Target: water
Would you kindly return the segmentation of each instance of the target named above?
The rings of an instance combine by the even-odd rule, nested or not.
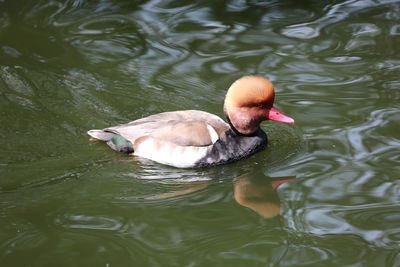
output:
[[[26,1],[4,0],[0,2],[0,201],[0,261],[2,266],[343,266],[400,266],[400,184],[399,180],[400,116],[400,1],[205,1],[198,3],[191,1]],[[270,148],[241,162],[210,168],[181,170],[116,153],[103,144],[89,142],[85,131],[126,122],[158,112],[182,109],[201,109],[221,116],[224,93],[232,81],[245,74],[262,74],[273,81],[277,91],[276,106],[297,121],[295,126],[266,121],[263,126],[270,138]]]

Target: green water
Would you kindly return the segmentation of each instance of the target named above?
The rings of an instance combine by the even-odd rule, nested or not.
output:
[[[46,1],[1,0],[0,8],[0,266],[384,266],[400,266],[400,112],[400,1],[180,1]],[[276,107],[297,120],[295,126],[266,121],[261,127],[269,134],[270,145],[268,149],[242,161],[218,167],[198,169],[178,169],[120,154],[97,142],[89,142],[85,131],[126,122],[158,112],[185,109],[200,109],[222,116],[222,105],[225,93],[231,82],[244,74],[260,74],[272,80],[276,88]],[[273,190],[280,178],[287,182]]]

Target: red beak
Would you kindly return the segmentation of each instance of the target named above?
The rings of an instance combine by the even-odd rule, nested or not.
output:
[[[281,112],[275,108],[272,107],[269,111],[269,112],[266,118],[269,120],[272,120],[287,123],[293,123],[295,122],[294,119],[291,118],[285,115]]]

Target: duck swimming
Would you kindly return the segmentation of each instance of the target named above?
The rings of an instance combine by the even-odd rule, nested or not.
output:
[[[87,132],[92,138],[104,141],[114,150],[149,159],[164,164],[181,168],[199,167],[223,164],[242,159],[265,148],[267,144],[267,135],[260,127],[260,123],[265,120],[273,120],[288,123],[294,123],[294,120],[273,107],[274,99],[274,89],[272,83],[266,78],[259,76],[244,76],[235,81],[230,87],[225,97],[224,110],[228,123],[217,116],[207,112],[196,110],[185,110],[159,113],[124,124],[99,130],[91,130]]]

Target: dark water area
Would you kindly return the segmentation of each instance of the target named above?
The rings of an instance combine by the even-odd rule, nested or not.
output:
[[[391,266],[400,266],[400,1],[179,1],[40,1],[0,0],[0,266]],[[262,125],[270,140],[268,149],[239,162],[211,168],[177,169],[112,151],[104,144],[89,141],[86,130],[119,124],[159,112],[186,109],[199,109],[223,116],[222,105],[227,88],[235,79],[248,74],[264,75],[274,83],[276,92],[276,107],[296,120],[295,126],[266,121]]]

